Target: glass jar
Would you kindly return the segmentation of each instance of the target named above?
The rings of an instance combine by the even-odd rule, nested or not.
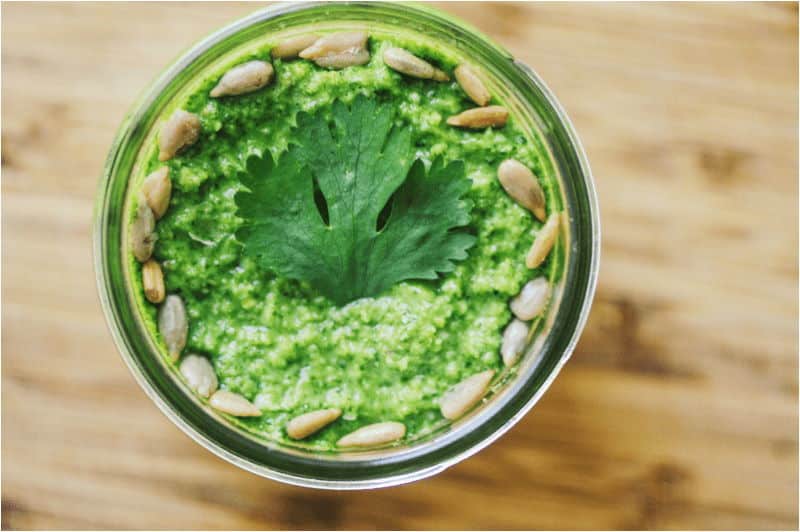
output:
[[[354,489],[395,485],[430,476],[471,455],[495,440],[524,416],[542,396],[572,352],[586,320],[595,289],[598,269],[600,234],[597,201],[586,156],[565,112],[535,72],[472,28],[426,6],[357,2],[278,4],[259,11],[220,30],[195,45],[157,78],[124,119],[108,157],[99,187],[94,216],[94,254],[99,294],[112,335],[127,365],[147,394],[174,423],[206,448],[230,462],[251,472],[288,483],[319,488]],[[506,105],[530,140],[538,143],[549,156],[550,170],[560,189],[550,200],[562,206],[565,213],[559,245],[563,259],[562,273],[554,288],[552,302],[535,338],[516,367],[503,373],[489,400],[458,421],[403,446],[371,451],[324,453],[260,439],[234,425],[199,401],[185,386],[173,366],[165,363],[141,316],[132,293],[131,272],[125,241],[132,191],[129,182],[144,158],[144,146],[152,141],[157,120],[174,99],[202,77],[203,72],[218,61],[268,36],[274,38],[312,31],[365,29],[416,36],[483,66],[491,92]]]

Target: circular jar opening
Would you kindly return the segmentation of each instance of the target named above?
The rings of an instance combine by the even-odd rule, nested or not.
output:
[[[171,420],[203,446],[234,464],[263,476],[294,484],[321,488],[352,489],[394,485],[430,476],[482,449],[511,427],[536,403],[569,357],[586,320],[595,288],[599,258],[599,217],[593,183],[586,158],[570,122],[553,96],[534,72],[473,29],[438,12],[424,7],[376,3],[320,4],[308,3],[272,6],[231,24],[200,42],[159,76],[125,118],[110,152],[100,184],[95,210],[95,260],[100,296],[109,325],[120,352],[142,388]],[[525,142],[536,146],[547,181],[547,204],[561,210],[560,234],[546,269],[552,292],[547,310],[531,324],[534,331],[517,363],[498,371],[483,402],[453,423],[443,419],[393,445],[363,450],[334,450],[311,444],[267,437],[231,417],[219,414],[190,390],[176,367],[165,354],[163,344],[153,332],[153,313],[148,315],[141,291],[140,273],[130,255],[129,226],[135,200],[156,146],[159,125],[217,72],[290,37],[313,32],[321,34],[357,30],[435,51],[439,56],[479,65],[491,94],[508,109]]]

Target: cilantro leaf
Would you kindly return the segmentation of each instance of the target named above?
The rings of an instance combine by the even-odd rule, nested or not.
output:
[[[267,153],[264,158],[251,156],[239,178],[246,189],[236,193],[237,214],[244,222],[236,234],[247,255],[254,257],[262,267],[282,276],[307,282],[339,305],[362,297],[376,295],[400,281],[412,279],[436,279],[438,273],[452,271],[456,261],[465,259],[476,238],[460,229],[469,223],[470,202],[463,198],[471,186],[461,161],[444,164],[441,159],[434,160],[428,172],[422,161],[411,162],[411,138],[409,129],[394,126],[395,107],[360,95],[349,105],[337,100],[333,105],[331,123],[322,112],[298,114],[295,138],[288,150],[275,163]]]

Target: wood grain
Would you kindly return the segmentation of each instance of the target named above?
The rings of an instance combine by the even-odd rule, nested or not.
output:
[[[731,528],[736,530],[798,527],[798,85],[797,4],[447,4],[440,7],[469,21],[533,66],[561,99],[581,134],[596,176],[604,233],[599,291],[589,323],[575,355],[536,409],[506,436],[480,454],[432,479],[399,488],[353,493],[320,492],[286,486],[245,473],[211,455],[170,424],[138,388],[114,348],[99,307],[91,261],[90,222],[96,183],[116,128],[136,96],[171,59],[214,28],[258,8],[253,4],[4,4],[2,8],[2,528],[309,529]]]

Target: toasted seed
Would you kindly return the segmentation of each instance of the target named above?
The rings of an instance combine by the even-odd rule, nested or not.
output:
[[[159,263],[152,259],[150,259],[142,265],[142,280],[145,297],[150,302],[156,304],[160,303],[164,300],[165,292],[163,273]]]
[[[341,415],[341,410],[337,408],[325,409],[310,412],[296,417],[289,421],[286,427],[287,433],[292,439],[302,439],[318,431],[331,423]]]
[[[370,58],[369,52],[365,50],[358,50],[358,51],[338,53],[339,54],[332,54],[315,60],[316,64],[324,68],[341,69],[352,66],[356,66],[366,64]]]
[[[545,277],[540,277],[527,283],[516,297],[510,302],[510,307],[515,316],[519,319],[525,321],[531,320],[542,312],[546,305],[550,295],[550,287]]]
[[[274,59],[284,59],[282,60],[293,59],[299,57],[300,52],[314,44],[319,38],[319,36],[315,34],[305,34],[286,39],[280,43],[271,50],[271,54]]]
[[[449,81],[449,76],[444,72],[436,68],[432,65],[416,56],[404,49],[395,47],[384,50],[383,57],[385,64],[394,70],[403,74],[422,79],[432,79],[436,81]]]
[[[210,361],[205,357],[193,354],[189,354],[182,359],[179,369],[181,373],[187,381],[190,387],[199,395],[203,397],[208,397],[218,389],[218,380]]]
[[[368,36],[366,32],[341,32],[322,37],[298,54],[301,58],[313,60],[320,66],[327,68],[342,68],[364,64],[369,61],[370,56],[366,47]]]
[[[536,235],[535,239],[526,257],[526,266],[529,268],[536,268],[543,262],[551,250],[558,236],[560,213],[551,213],[547,220]]]
[[[391,442],[400,439],[405,435],[406,427],[402,423],[396,422],[382,422],[362,427],[346,435],[337,441],[337,446],[344,447],[368,447]]]
[[[524,349],[529,331],[529,327],[525,322],[515,319],[505,329],[502,337],[501,352],[502,360],[506,366],[510,366],[514,364]]]
[[[477,403],[482,399],[494,374],[494,370],[487,370],[467,378],[454,386],[443,395],[440,401],[440,411],[445,418],[452,420],[458,419]]]
[[[160,219],[165,213],[168,207],[171,196],[171,192],[172,186],[168,167],[162,167],[147,176],[143,182],[141,190],[145,197],[147,203],[153,212],[154,216],[156,220]]]
[[[341,32],[327,35],[318,39],[311,45],[298,54],[301,58],[314,60],[328,55],[361,49],[365,49],[368,37],[367,32],[355,31],[353,32]]]
[[[267,85],[272,79],[274,74],[274,70],[271,64],[265,61],[253,60],[234,67],[226,72],[215,87],[210,91],[209,95],[214,98],[224,96],[239,95],[255,91]]]
[[[160,150],[159,157],[160,162],[172,159],[179,150],[196,142],[199,136],[201,126],[198,116],[192,113],[182,110],[176,110],[168,120],[163,125],[161,129],[159,141]]]
[[[144,196],[140,195],[135,217],[131,227],[131,247],[135,258],[140,262],[146,262],[152,254],[157,237],[155,233],[155,217]]]
[[[235,393],[223,390],[218,390],[209,398],[209,404],[217,410],[238,417],[256,417],[261,416],[261,411],[249,401],[240,395]]]
[[[529,168],[518,161],[513,159],[507,159],[501,163],[498,169],[498,178],[505,191],[518,203],[532,212],[536,218],[543,222],[546,218],[544,193],[538,181]]]
[[[159,310],[158,319],[158,327],[161,334],[167,347],[172,360],[177,360],[180,356],[181,352],[185,346],[188,333],[188,323],[184,304],[181,298],[176,295],[169,295]]]
[[[454,71],[455,77],[461,87],[468,96],[479,106],[485,106],[489,103],[491,96],[488,90],[480,79],[475,70],[470,66],[466,64],[460,64]]]
[[[481,129],[489,127],[501,127],[505,125],[508,117],[508,113],[507,109],[501,106],[489,106],[487,107],[480,107],[468,110],[448,118],[447,123],[453,126],[474,129]]]

